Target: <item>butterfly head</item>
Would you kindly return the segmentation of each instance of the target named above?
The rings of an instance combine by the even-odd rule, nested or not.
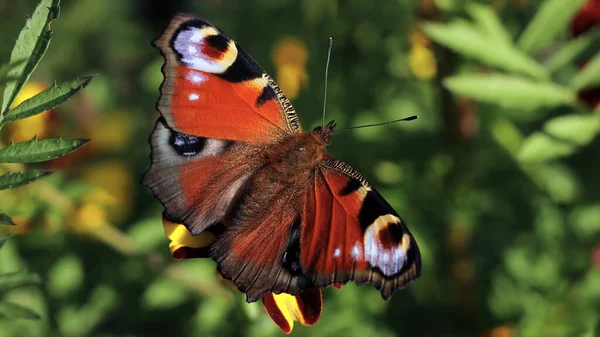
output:
[[[331,134],[335,131],[336,125],[336,121],[332,121],[327,124],[328,125],[316,127],[313,131],[313,133],[315,133],[319,134],[325,144],[325,145],[329,145],[331,142]]]

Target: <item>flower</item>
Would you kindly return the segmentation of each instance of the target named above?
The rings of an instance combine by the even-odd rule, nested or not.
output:
[[[579,11],[574,17],[571,23],[571,31],[574,36],[578,36],[586,32],[595,26],[600,25],[600,0],[589,0]]]
[[[266,311],[275,323],[283,332],[287,334],[291,332],[293,328],[294,320],[305,326],[310,326],[316,323],[320,316],[322,308],[322,297],[321,290],[317,288],[310,288],[296,295],[292,295],[284,293],[279,294],[269,293],[262,298],[263,305]],[[163,213],[162,221],[165,232],[170,241],[169,247],[172,255],[175,259],[200,258],[209,258],[210,247],[217,239],[216,235],[208,231],[203,232],[199,235],[193,236],[184,225],[170,221]],[[233,282],[227,280],[223,280],[235,291],[240,292]],[[218,277],[223,279],[221,275],[217,272]]]
[[[600,0],[589,0],[579,11],[574,17],[571,22],[571,32],[574,38],[581,35],[596,27],[600,26]],[[600,104],[600,86],[593,86],[579,91],[578,94],[578,99],[592,109],[596,107]],[[588,60],[585,60],[580,63],[580,72],[586,65]]]
[[[290,99],[294,99],[302,89],[308,85],[308,76],[306,72],[306,65],[308,58],[308,54],[306,46],[302,41],[292,37],[284,37],[275,44],[272,53],[272,59],[277,70],[276,77],[277,81],[282,89]]]
[[[415,30],[410,34],[411,47],[409,53],[409,65],[414,75],[418,78],[424,80],[429,80],[436,76],[437,72],[437,61],[431,47],[431,43],[427,36],[420,31]]]
[[[133,180],[129,166],[125,161],[110,160],[101,162],[85,167],[81,173],[81,180],[93,189],[90,193],[85,196],[85,201],[100,205],[108,211],[109,215],[109,220],[114,223],[123,220],[131,209],[133,188],[132,183]]]

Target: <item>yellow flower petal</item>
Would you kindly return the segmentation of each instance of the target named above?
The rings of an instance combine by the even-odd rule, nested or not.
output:
[[[131,138],[134,133],[132,129],[135,124],[132,118],[132,114],[126,111],[118,111],[105,117],[97,123],[94,124],[89,137],[93,140],[90,144],[91,147],[96,150],[107,151],[119,151],[126,147]]]
[[[76,210],[74,216],[70,217],[68,224],[72,231],[79,234],[91,234],[101,230],[105,226],[107,225],[107,215],[103,207],[95,203],[86,202]]]
[[[216,240],[216,236],[209,232],[204,232],[194,237],[183,224],[178,224],[170,221],[163,215],[162,221],[166,236],[168,237],[171,242],[169,246],[172,255],[175,259],[198,258],[208,257],[208,249],[212,243]]]
[[[276,43],[272,51],[272,58],[277,70],[276,79],[280,87],[290,99],[296,98],[300,90],[306,87],[308,83],[308,76],[306,72],[306,65],[308,58],[308,52],[305,44],[301,41],[292,37],[284,37]]]
[[[417,78],[424,80],[428,80],[434,77],[437,73],[437,62],[433,53],[430,49],[421,45],[414,45],[411,49],[409,55],[409,60],[410,68]]]
[[[86,197],[86,201],[100,204],[110,209],[109,215],[112,222],[118,222],[126,216],[131,209],[129,206],[132,201],[132,183],[133,179],[128,163],[121,161],[106,161],[86,167],[81,175],[82,180],[91,186],[95,187],[95,191]]]
[[[422,31],[414,29],[410,34],[410,44],[413,46],[419,46],[428,47],[431,45],[431,41]]]
[[[308,76],[306,73],[304,68],[297,67],[296,65],[291,65],[285,64],[278,67],[277,72],[276,78],[278,83],[280,87],[286,94],[289,99],[293,99],[297,97],[301,89],[307,87],[308,83]]]
[[[281,39],[276,43],[272,51],[272,58],[275,65],[278,68],[285,64],[290,65],[294,65],[298,67],[304,68],[308,59],[308,53],[306,45],[301,41],[293,37],[288,36]]]
[[[288,334],[292,331],[294,321],[297,321],[306,326],[314,325],[320,317],[322,309],[322,295],[320,289],[316,288],[309,288],[297,295],[292,295],[284,293],[280,294],[268,294],[263,297],[263,305],[268,314],[284,333]]]

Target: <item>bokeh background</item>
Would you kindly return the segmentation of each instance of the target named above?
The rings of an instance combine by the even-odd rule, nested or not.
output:
[[[419,243],[423,261],[422,277],[385,302],[371,286],[325,289],[323,315],[315,327],[294,326],[293,336],[595,336],[600,334],[600,171],[599,49],[600,7],[599,1],[527,0],[372,0],[180,0],[176,1],[64,0],[60,18],[52,24],[54,36],[48,52],[18,100],[23,100],[53,84],[88,74],[99,74],[90,85],[61,107],[6,127],[0,135],[3,141],[60,136],[93,139],[83,149],[42,166],[57,170],[51,177],[15,190],[0,191],[0,206],[19,225],[1,229],[15,233],[0,251],[0,273],[25,269],[40,274],[42,285],[13,290],[4,296],[40,314],[41,320],[0,318],[0,337],[78,336],[281,336],[260,303],[248,304],[216,279],[212,260],[172,261],[161,223],[161,206],[137,181],[149,164],[148,138],[158,114],[154,108],[162,78],[160,54],[150,44],[176,12],[189,12],[205,17],[225,31],[250,53],[291,97],[305,129],[319,125],[323,96],[327,38],[334,40],[329,77],[327,120],[336,119],[339,128],[381,122],[417,114],[420,120],[335,134],[329,152],[357,168],[401,214]],[[0,63],[8,62],[13,44],[36,0],[0,1]],[[543,27],[549,37],[524,32],[535,19]],[[588,73],[573,84],[573,79],[588,66]],[[535,14],[547,9],[542,19]]]

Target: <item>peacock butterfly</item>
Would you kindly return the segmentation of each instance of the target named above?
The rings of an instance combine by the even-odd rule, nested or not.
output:
[[[218,236],[208,251],[224,278],[231,280],[247,295],[247,302],[256,301],[268,293],[297,294],[305,289],[343,284],[351,280],[359,284],[372,283],[386,299],[419,276],[421,263],[418,246],[401,218],[374,188],[351,166],[332,157],[327,151],[335,125],[334,121],[307,133],[303,131],[294,108],[279,87],[241,47],[216,27],[203,19],[185,14],[174,16],[166,31],[153,43],[165,58],[162,83],[157,108],[161,115],[150,138],[152,164],[141,180],[162,204],[168,217],[185,225],[194,236],[208,230]]]

